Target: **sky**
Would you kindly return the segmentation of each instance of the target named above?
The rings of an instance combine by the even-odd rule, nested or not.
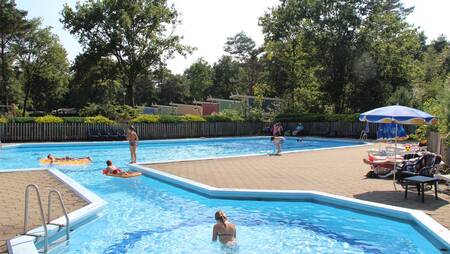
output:
[[[279,0],[169,0],[181,14],[182,25],[178,26],[176,32],[184,37],[183,44],[195,47],[194,53],[186,57],[178,56],[168,61],[168,67],[174,73],[181,73],[195,61],[201,57],[211,64],[217,61],[220,56],[224,54],[223,47],[227,38],[243,31],[259,45],[263,44],[263,37],[261,29],[258,25],[258,18],[271,8],[278,4]],[[53,27],[53,32],[58,35],[62,44],[66,49],[71,62],[82,50],[75,37],[65,30],[59,21],[61,17],[60,13],[65,3],[74,6],[77,0],[15,0],[19,9],[28,10],[28,17],[42,17],[44,25]],[[406,7],[415,6],[415,11],[406,20],[424,31],[429,41],[443,34],[450,38],[450,16],[448,12],[450,8],[450,0],[402,0]]]

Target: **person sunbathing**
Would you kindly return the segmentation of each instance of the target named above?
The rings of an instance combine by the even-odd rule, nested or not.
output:
[[[53,163],[57,161],[62,161],[75,160],[86,159],[90,161],[92,161],[93,160],[89,157],[74,158],[72,157],[67,156],[63,157],[55,157],[51,154],[48,154],[47,159],[50,160],[51,163]]]

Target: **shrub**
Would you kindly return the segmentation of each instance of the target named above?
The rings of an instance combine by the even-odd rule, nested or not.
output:
[[[56,116],[50,115],[46,115],[44,116],[35,118],[34,122],[35,121],[37,123],[62,123],[65,121],[61,118]]]
[[[69,123],[84,123],[85,121],[85,117],[62,117],[64,121],[64,122]]]
[[[160,116],[158,115],[139,115],[139,116],[131,120],[132,123],[156,123],[160,121]]]
[[[180,117],[171,115],[160,115],[160,122],[163,123],[172,123],[179,122],[181,121]]]
[[[0,124],[4,124],[8,123],[8,119],[6,117],[2,116],[0,116]]]
[[[319,114],[310,113],[306,114],[280,114],[275,117],[275,121],[288,122],[324,122],[345,121],[350,121],[348,122],[358,121],[359,115],[358,113],[354,114]]]
[[[143,112],[143,109],[138,107],[134,108],[127,105],[103,104],[90,103],[82,108],[79,112],[81,116],[85,116],[102,115],[110,119],[127,121],[131,119],[136,117]]]
[[[34,123],[36,118],[37,117],[12,117],[14,118],[9,118],[9,122],[18,123]]]
[[[92,117],[86,117],[84,122],[90,124],[114,124],[115,122],[106,117],[99,115],[98,116]]]
[[[242,121],[244,120],[237,112],[231,111],[224,111],[226,112],[216,113],[211,114],[213,115],[206,116],[204,117],[206,121],[211,122],[227,122],[238,121]]]
[[[183,122],[203,122],[207,121],[201,116],[195,115],[186,114],[188,115],[181,116],[180,119]]]

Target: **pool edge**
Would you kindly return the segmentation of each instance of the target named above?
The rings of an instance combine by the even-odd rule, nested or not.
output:
[[[319,191],[309,190],[284,190],[262,189],[249,189],[221,188],[215,187],[192,180],[164,172],[143,165],[149,163],[137,163],[129,165],[131,169],[141,172],[145,175],[194,192],[213,198],[250,199],[296,200],[308,200],[319,201],[327,204],[336,205],[365,212],[369,212],[381,215],[409,221],[417,225],[432,236],[447,249],[450,249],[450,231],[424,212],[423,211],[400,207],[369,201],[362,200]]]
[[[29,169],[18,169],[3,171],[1,172],[14,172],[21,171],[42,170],[46,170],[72,190],[89,204],[68,214],[71,228],[82,223],[90,218],[95,216],[103,209],[107,202],[74,180],[57,169],[37,168],[31,168]],[[7,240],[7,249],[9,254],[26,254],[37,253],[36,243],[43,241],[42,237],[38,238],[30,236],[19,235],[11,239]],[[52,238],[52,234],[56,234],[59,229],[57,226],[47,225],[49,234],[48,238]],[[65,224],[65,216],[60,217],[51,221],[51,223],[58,224]],[[43,226],[38,227],[30,230],[26,233],[38,233],[43,231]]]

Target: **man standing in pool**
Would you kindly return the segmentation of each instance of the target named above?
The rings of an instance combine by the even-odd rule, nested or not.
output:
[[[136,163],[136,152],[138,144],[138,136],[135,130],[134,126],[129,126],[128,130],[127,139],[129,142],[131,157],[131,162],[129,163]]]

